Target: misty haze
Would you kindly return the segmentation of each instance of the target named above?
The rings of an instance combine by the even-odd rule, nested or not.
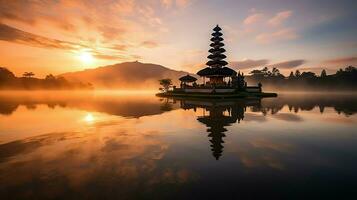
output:
[[[0,198],[5,200],[40,199],[285,199],[354,199],[357,195],[357,58],[357,3],[351,0],[251,0],[67,0],[45,1],[23,0],[0,0]]]

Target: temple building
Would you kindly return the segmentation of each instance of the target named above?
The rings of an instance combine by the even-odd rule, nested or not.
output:
[[[196,84],[196,78],[190,75],[187,75],[180,78],[181,83],[180,88],[174,88],[174,91],[178,92],[195,93],[232,93],[241,91],[256,92],[261,92],[261,86],[252,86],[248,87],[244,79],[243,73],[237,72],[234,69],[227,67],[228,63],[225,59],[226,58],[223,40],[223,35],[222,30],[218,25],[213,28],[212,38],[210,40],[211,42],[209,52],[208,58],[207,67],[200,70],[197,73],[198,76],[202,77],[202,84]]]
[[[225,47],[222,30],[218,25],[213,28],[213,32],[211,35],[208,59],[206,67],[196,72],[197,76],[193,74],[188,74],[180,78],[180,87],[172,86],[172,90],[167,89],[155,95],[165,97],[183,97],[206,98],[231,98],[254,97],[276,97],[277,93],[270,93],[262,92],[262,86],[260,83],[255,86],[248,86],[246,81],[244,79],[244,74],[227,66],[230,64],[226,60],[224,45]],[[171,79],[169,82],[161,83],[159,84],[167,88],[171,87]],[[201,80],[197,80],[200,76]]]
[[[215,86],[224,85],[228,84],[224,80],[225,77],[232,77],[234,76],[238,73],[232,69],[228,67],[224,67],[228,64],[225,60],[226,56],[223,54],[226,50],[223,48],[224,46],[221,30],[223,30],[217,25],[213,30],[214,32],[210,35],[212,35],[210,47],[211,47],[208,52],[211,54],[207,57],[210,60],[205,64],[209,67],[207,67],[197,72],[197,76],[198,75],[204,78],[209,78],[209,80],[206,84],[205,80],[203,84]]]
[[[197,80],[198,79],[194,77],[189,75],[188,73],[187,75],[180,78],[179,79],[181,83],[180,85],[182,89],[183,88],[184,88],[188,86],[188,87],[193,86],[191,87],[197,86],[196,82]],[[189,84],[192,83],[192,85]]]

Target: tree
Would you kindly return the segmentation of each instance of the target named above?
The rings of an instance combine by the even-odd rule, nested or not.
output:
[[[160,85],[163,86],[163,91],[166,92],[169,90],[170,86],[172,86],[172,80],[170,79],[162,79],[160,80],[159,81]]]
[[[301,74],[299,70],[296,70],[295,73],[295,77],[298,78],[302,75]]]
[[[327,75],[326,71],[327,70],[323,69],[320,76],[321,78],[325,78]]]
[[[50,80],[53,81],[51,80],[56,80],[56,77],[51,74],[47,75],[46,74],[45,80]]]
[[[23,77],[30,78],[34,76],[35,74],[32,72],[24,72],[23,75]]]
[[[311,79],[316,78],[316,74],[312,72],[303,72],[300,76],[301,78],[306,79]]]
[[[276,76],[275,77],[280,75],[280,73],[279,69],[278,69],[274,67],[272,70],[272,76]]]
[[[290,79],[290,80],[295,78],[293,71],[292,70],[288,78]]]
[[[349,67],[345,68],[345,71],[348,72],[352,72],[357,70],[356,68],[352,66],[347,66]]]
[[[6,68],[0,67],[0,81],[3,80],[8,80],[15,79],[15,75],[10,71]]]
[[[267,73],[269,71],[268,67],[264,67],[261,71],[265,73]]]

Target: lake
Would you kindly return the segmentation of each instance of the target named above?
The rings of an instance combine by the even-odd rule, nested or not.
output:
[[[279,94],[278,98],[226,100],[167,99],[155,97],[152,93],[76,92],[55,92],[21,93],[0,93],[0,189],[1,199],[188,199],[213,198],[217,199],[286,198],[293,199],[320,198],[345,199],[357,196],[357,96],[345,94]]]

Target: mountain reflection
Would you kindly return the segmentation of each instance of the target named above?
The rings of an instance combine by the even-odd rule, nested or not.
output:
[[[28,109],[36,109],[36,105],[47,105],[48,107],[53,109],[57,107],[72,108],[89,111],[95,111],[117,116],[138,118],[144,116],[155,115],[178,108],[170,104],[160,101],[163,99],[158,99],[151,95],[96,95],[92,93],[73,93],[67,94],[60,94],[52,96],[31,94],[18,94],[12,95],[4,94],[0,94],[0,114],[9,115],[16,111],[16,110],[20,105],[24,105]]]

